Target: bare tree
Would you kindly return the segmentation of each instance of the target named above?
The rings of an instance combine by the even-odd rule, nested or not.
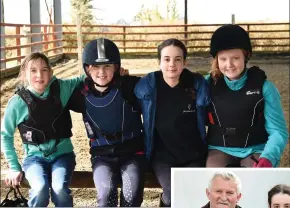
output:
[[[71,0],[71,4],[74,16],[75,14],[76,16],[77,35],[78,55],[78,62],[79,74],[81,74],[83,73],[82,66],[82,52],[83,46],[82,33],[81,26],[84,24],[91,24],[91,23],[94,18],[92,11],[93,7],[91,3],[93,1],[91,0]]]

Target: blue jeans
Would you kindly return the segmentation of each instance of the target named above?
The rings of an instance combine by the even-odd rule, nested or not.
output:
[[[24,159],[23,168],[25,176],[28,181],[31,188],[29,191],[29,199],[28,203],[29,207],[47,207],[49,203],[49,188],[51,188],[51,195],[52,201],[56,207],[73,207],[73,201],[69,187],[74,169],[76,164],[75,159],[75,154],[72,152],[60,156],[51,161],[41,157],[32,156]]]
[[[144,155],[135,155],[127,157],[111,157],[101,156],[93,159],[93,177],[94,181],[97,191],[98,195],[97,200],[99,207],[118,207],[118,200],[117,185],[121,182],[122,186],[120,198],[120,207],[140,207],[142,203],[143,199],[144,183],[144,174],[147,167],[147,163],[146,159]]]

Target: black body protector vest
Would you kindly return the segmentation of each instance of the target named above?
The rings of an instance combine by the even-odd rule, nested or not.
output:
[[[211,82],[210,90],[212,102],[209,108],[209,125],[207,137],[207,141],[209,145],[229,147],[246,147],[265,143],[268,139],[268,134],[265,129],[264,106],[264,100],[262,92],[262,88],[266,77],[265,72],[257,67],[248,68],[248,77],[244,87],[236,91],[232,91],[226,84],[224,78],[219,79],[215,86],[212,79]]]
[[[57,144],[61,138],[68,138],[72,136],[71,127],[72,129],[72,123],[70,114],[68,109],[63,109],[60,98],[60,89],[59,84],[56,79],[51,85],[49,94],[46,99],[42,99],[37,97],[32,93],[24,88],[19,89],[16,93],[24,100],[28,107],[29,111],[29,118],[23,122],[18,125],[18,127],[23,143],[28,144],[38,145],[46,142],[51,139],[57,140]]]

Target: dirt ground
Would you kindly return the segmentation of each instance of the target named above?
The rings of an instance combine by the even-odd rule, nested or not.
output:
[[[279,90],[281,95],[284,112],[289,130],[289,57],[275,57],[273,58],[254,58],[248,65],[257,65],[261,68],[266,71],[269,80],[273,81]],[[89,151],[88,141],[85,135],[85,129],[80,115],[72,112],[73,130],[73,134],[72,141],[74,145],[77,161],[76,170],[84,170],[89,171],[91,170],[89,158]],[[150,71],[157,70],[157,61],[154,59],[126,59],[122,60],[122,67],[130,70],[130,74],[142,74],[147,73]],[[96,206],[96,194],[95,189],[72,189],[74,198],[74,206]],[[75,60],[65,60],[54,67],[54,74],[59,78],[69,78],[78,76],[77,61]],[[17,78],[1,79],[1,121],[3,116],[7,102],[12,95],[17,84]],[[200,58],[189,59],[188,64],[188,68],[197,71],[208,71],[210,68],[210,58],[198,57]],[[158,198],[161,191],[160,189],[145,189],[144,200],[142,206],[149,207],[158,206]],[[15,132],[15,147],[19,157],[19,161],[22,161],[23,155],[21,140],[18,131]],[[281,159],[280,167],[290,167],[289,157],[289,144],[288,144]],[[2,153],[1,154],[1,166],[2,170],[8,168],[7,164]],[[6,192],[6,189],[1,189],[1,202]],[[24,189],[24,195],[28,196],[28,190]]]

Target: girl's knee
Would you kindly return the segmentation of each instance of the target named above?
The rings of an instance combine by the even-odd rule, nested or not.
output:
[[[30,184],[31,188],[30,191],[34,193],[36,194],[34,195],[45,195],[49,196],[49,184],[48,184],[43,181],[38,181],[40,182]]]
[[[117,187],[115,186],[101,186],[103,187],[98,187],[97,189],[98,197],[101,198],[105,199],[107,198],[114,197],[112,196],[117,195]]]
[[[143,200],[144,186],[144,180],[142,180],[138,174],[133,177],[129,178],[130,177],[124,177],[127,175],[123,173],[122,178],[123,178],[122,185],[122,195],[120,205],[125,207],[129,206],[140,207]]]
[[[56,183],[52,183],[51,185],[53,192],[57,195],[61,195],[62,193],[69,194],[70,194],[71,190],[70,192],[69,186],[64,183],[58,182],[54,182]]]

